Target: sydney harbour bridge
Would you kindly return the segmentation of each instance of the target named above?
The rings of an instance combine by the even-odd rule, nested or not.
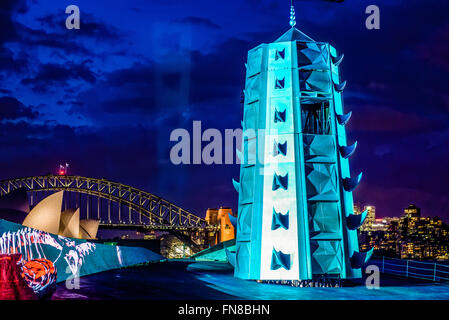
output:
[[[121,183],[113,182],[103,178],[102,179],[67,175],[46,175],[9,179],[0,181],[0,195],[4,195],[19,188],[25,188],[28,194],[31,208],[41,200],[52,193],[63,190],[64,194],[63,210],[74,207],[80,208],[80,215],[87,219],[94,219],[100,221],[100,229],[130,229],[144,231],[165,231],[175,235],[191,246],[198,250],[207,246],[204,241],[207,235],[218,232],[220,226],[209,225],[205,219],[178,206],[173,203],[153,194]]]

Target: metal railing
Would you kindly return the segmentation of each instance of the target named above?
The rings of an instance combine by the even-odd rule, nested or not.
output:
[[[449,265],[435,262],[421,261],[383,257],[379,257],[374,259],[369,263],[377,265],[382,273],[390,274],[410,278],[414,278],[433,281],[449,281]]]

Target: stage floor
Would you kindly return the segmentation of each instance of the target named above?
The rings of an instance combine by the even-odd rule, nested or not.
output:
[[[205,271],[197,268],[187,268],[188,262],[162,262],[140,267],[109,271],[80,278],[80,288],[70,290],[66,288],[65,283],[60,283],[52,298],[56,300],[67,299],[99,300],[108,299],[151,299],[184,300],[208,299],[217,300],[239,299],[252,300],[396,300],[408,300],[449,299],[449,284],[426,282],[418,280],[396,278],[389,276],[380,276],[380,289],[368,289],[362,285],[337,288],[302,288],[273,284],[264,284],[234,278],[231,270],[222,264],[206,263]]]

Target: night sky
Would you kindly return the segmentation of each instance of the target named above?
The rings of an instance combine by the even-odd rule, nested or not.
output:
[[[23,1],[1,0],[0,5],[0,179],[55,173],[59,164],[70,163],[69,174],[110,179],[149,191],[202,216],[208,207],[231,206],[235,211],[238,197],[230,180],[239,174],[239,165],[174,165],[170,163],[169,152],[174,143],[169,141],[170,132],[178,127],[192,130],[192,120],[202,120],[202,128],[232,129],[239,128],[243,110],[240,97],[244,82],[247,51],[263,42],[272,42],[288,29],[290,1],[268,0],[203,1],[143,0],[137,1],[113,0],[33,0]],[[425,216],[440,216],[449,222],[449,2],[441,0],[380,0],[335,2],[311,0],[295,2],[298,28],[316,40],[329,42],[346,56],[341,66],[342,77],[348,82],[344,95],[346,111],[353,110],[353,116],[347,127],[349,142],[358,140],[358,149],[350,161],[353,174],[364,171],[362,183],[355,191],[355,199],[362,203],[375,205],[378,216],[398,216],[411,202],[421,207]],[[79,5],[81,13],[81,29],[67,31],[65,8],[71,4]],[[380,6],[381,30],[367,30],[365,9],[370,3]]]

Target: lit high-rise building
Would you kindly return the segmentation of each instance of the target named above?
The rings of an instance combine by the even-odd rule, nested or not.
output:
[[[218,216],[218,209],[214,208],[208,208],[206,212],[205,220],[207,221],[208,225],[213,226],[217,226],[219,225]],[[218,233],[212,230],[211,230],[207,232],[206,237],[206,243],[211,246],[218,244]]]
[[[224,242],[235,238],[235,234],[234,227],[231,222],[230,217],[231,215],[232,217],[232,209],[228,207],[220,207],[218,211],[218,218],[220,225],[219,242]]]
[[[419,218],[421,215],[421,209],[417,207],[414,204],[410,204],[405,210],[404,208],[404,214],[406,217],[407,218]]]
[[[373,226],[376,222],[375,206],[370,205],[366,205],[365,207],[364,205],[364,212],[365,210],[367,211],[367,215],[363,224],[361,228],[359,229],[362,231],[371,231]]]
[[[235,230],[232,224],[230,218],[230,214],[232,217],[232,209],[228,207],[221,207],[218,209],[211,208],[207,209],[205,219],[209,225],[219,227],[219,232],[210,231],[207,237],[207,243],[212,246],[217,244],[221,242],[227,241],[235,238]]]
[[[361,204],[358,202],[354,202],[353,208],[354,214],[360,214],[362,212],[361,208],[362,208]]]
[[[421,224],[421,209],[412,204],[406,208],[404,209],[404,213],[401,217],[400,223],[401,227],[402,234],[408,236],[417,233],[418,230]]]

